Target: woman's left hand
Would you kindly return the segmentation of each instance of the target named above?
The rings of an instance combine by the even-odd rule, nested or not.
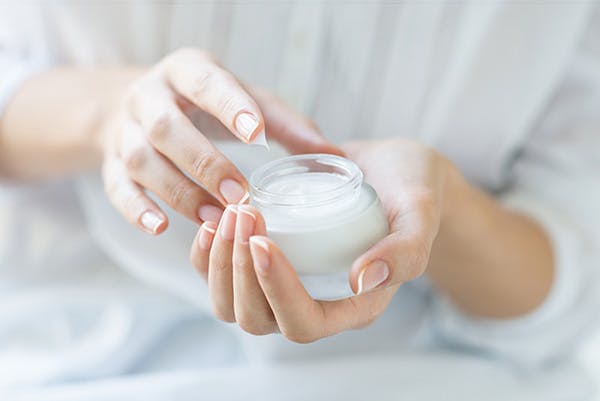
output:
[[[219,319],[229,322],[237,322],[242,329],[256,335],[280,332],[293,342],[306,343],[350,329],[364,327],[381,315],[402,283],[420,276],[426,269],[431,249],[439,229],[451,176],[458,174],[452,164],[433,150],[412,141],[395,139],[387,141],[358,142],[348,144],[344,148],[350,158],[357,162],[364,171],[366,180],[376,189],[386,209],[390,227],[390,234],[372,247],[356,260],[350,270],[350,283],[357,296],[335,301],[317,301],[312,299],[302,285],[295,271],[275,243],[266,237],[265,222],[257,210],[249,205],[229,205],[218,225],[205,222],[199,231],[191,253],[192,263],[208,283],[214,312]]]

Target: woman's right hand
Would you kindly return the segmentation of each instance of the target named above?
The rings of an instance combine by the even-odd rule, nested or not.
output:
[[[195,49],[181,49],[169,55],[131,84],[102,129],[103,177],[106,191],[111,202],[128,221],[151,234],[159,234],[166,229],[168,222],[167,214],[145,193],[149,190],[182,215],[199,224],[205,221],[219,221],[224,205],[238,203],[247,193],[247,184],[243,175],[208,139],[224,132],[232,134],[244,143],[250,143],[266,129],[270,137],[294,153],[324,152],[341,154],[340,150],[322,138],[315,126],[307,119],[291,111],[276,97],[264,91],[250,91],[208,53]]]

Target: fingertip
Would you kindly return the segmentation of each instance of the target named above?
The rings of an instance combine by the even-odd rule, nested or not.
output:
[[[162,213],[157,211],[152,210],[148,210],[143,212],[138,220],[138,223],[141,229],[148,233],[152,235],[158,235],[164,232],[167,228],[168,224],[168,220],[166,216]]]
[[[245,186],[237,180],[230,178],[225,178],[220,182],[219,187],[219,191],[221,195],[225,201],[227,205],[234,204],[243,203],[249,196],[248,192]]]
[[[361,268],[356,281],[356,288],[352,288],[358,296],[359,295],[373,290],[385,284],[390,278],[390,269],[387,263],[383,260],[374,260],[367,265]]]
[[[251,205],[245,204],[241,204],[243,205],[238,205],[239,210],[249,214],[254,218],[256,224],[255,225],[254,235],[259,236],[266,236],[267,232],[266,231],[266,224],[264,218],[260,212],[257,208]]]
[[[231,204],[226,207],[226,208],[221,218],[218,228],[220,232],[220,237],[225,240],[229,241],[233,241],[235,237],[235,232],[237,216],[237,205]]]
[[[324,153],[327,153],[335,155],[342,157],[347,157],[347,155],[343,150],[339,148],[334,145],[330,144],[326,144],[327,147],[325,148]]]
[[[251,143],[264,129],[264,122],[262,118],[258,113],[254,112],[250,112],[246,110],[241,110],[235,116],[233,125],[238,135],[241,139],[247,143]]]
[[[210,221],[206,221],[201,225],[198,236],[197,243],[199,248],[203,251],[209,251],[211,247],[214,237],[216,233],[217,225],[215,222]]]
[[[269,239],[263,236],[255,235],[249,238],[250,250],[254,266],[257,273],[258,274],[263,277],[267,275],[271,267],[271,245]]]
[[[165,219],[162,224],[159,225],[156,230],[155,235],[159,235],[163,233],[167,230],[169,223],[168,219],[165,216]]]

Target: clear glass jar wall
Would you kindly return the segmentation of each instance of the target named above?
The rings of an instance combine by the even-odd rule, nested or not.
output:
[[[278,245],[298,272],[307,290],[315,299],[335,299],[353,295],[348,283],[348,273],[353,261],[365,251],[388,233],[388,224],[381,203],[372,187],[363,182],[363,175],[360,169],[354,162],[338,156],[323,154],[311,154],[286,157],[270,162],[254,171],[250,179],[250,203],[259,209],[266,221],[268,234]]]

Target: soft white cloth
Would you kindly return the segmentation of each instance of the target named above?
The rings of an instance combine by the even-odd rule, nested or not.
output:
[[[242,376],[256,399],[264,381],[249,379],[259,364],[266,369],[277,361],[304,360],[303,369],[315,369],[318,360],[334,361],[350,354],[370,367],[369,384],[378,377],[376,367],[398,369],[396,377],[411,377],[411,366],[385,359],[402,359],[407,349],[460,349],[449,365],[446,354],[430,352],[418,377],[431,375],[434,383],[449,375],[450,367],[470,356],[490,369],[466,369],[445,387],[450,399],[482,399],[478,391],[471,392],[464,383],[482,381],[481,392],[497,389],[488,378],[507,368],[516,378],[526,366],[545,385],[535,386],[513,378],[515,391],[535,399],[578,398],[589,390],[565,360],[589,328],[598,299],[600,235],[597,212],[600,201],[600,112],[600,17],[594,2],[558,3],[504,2],[370,2],[339,5],[317,3],[153,2],[29,2],[18,5],[0,4],[0,99],[8,100],[21,81],[45,66],[66,64],[87,65],[154,62],[178,47],[192,45],[214,51],[228,68],[247,81],[273,89],[301,111],[313,117],[326,135],[336,141],[403,135],[427,142],[452,159],[472,182],[495,192],[501,201],[541,222],[552,239],[556,256],[556,281],[546,303],[533,313],[515,321],[481,321],[460,313],[422,281],[403,286],[382,318],[365,330],[349,332],[309,345],[294,345],[279,336],[253,337],[213,320],[208,312],[205,286],[186,261],[195,227],[175,215],[170,230],[159,238],[150,238],[130,227],[106,202],[98,176],[92,175],[73,181],[0,188],[0,383],[14,387],[54,385],[67,392],[72,381],[176,369],[193,369],[214,379],[187,383],[197,395],[200,386],[208,398],[227,392],[232,400],[238,392],[220,386]],[[225,149],[246,171],[273,154],[239,145]],[[159,398],[189,376],[164,375],[153,390],[153,380],[144,381],[144,391]],[[413,395],[426,394],[427,380],[388,383],[393,390],[414,386]],[[344,382],[360,383],[364,375],[357,369],[345,369]],[[297,371],[282,368],[274,380],[300,379]],[[111,396],[118,398],[129,380],[120,378]],[[77,399],[96,392],[92,389],[73,387]],[[332,394],[356,397],[355,386],[349,386],[346,392]],[[327,380],[319,388],[327,394]],[[141,388],[132,380],[131,391]]]

